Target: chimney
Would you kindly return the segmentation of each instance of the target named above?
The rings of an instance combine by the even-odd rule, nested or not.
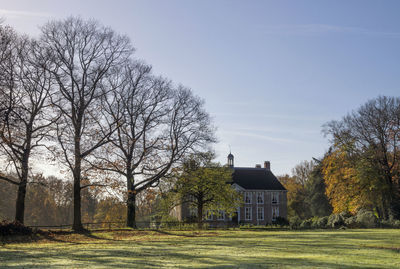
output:
[[[270,161],[265,161],[264,164],[264,168],[268,170],[270,170]]]
[[[261,164],[257,164],[256,163],[255,168],[261,168]]]

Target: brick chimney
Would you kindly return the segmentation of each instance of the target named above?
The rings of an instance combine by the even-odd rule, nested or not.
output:
[[[264,168],[270,171],[270,161],[264,161]]]

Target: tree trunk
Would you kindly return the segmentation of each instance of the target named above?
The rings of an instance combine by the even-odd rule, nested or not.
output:
[[[15,221],[17,221],[21,223],[21,224],[25,224],[24,223],[25,201],[27,185],[28,177],[29,163],[29,158],[30,152],[29,150],[25,150],[21,163],[22,168],[20,182],[18,186],[18,189],[16,202],[16,206]],[[28,140],[27,146],[31,147],[30,146],[30,143]]]
[[[73,186],[73,224],[72,229],[79,232],[84,230],[81,220],[81,165],[80,142],[80,137],[76,135],[75,140],[75,166],[73,172],[74,181]]]
[[[136,221],[136,192],[134,186],[134,179],[132,175],[128,171],[127,184],[128,193],[127,202],[127,224],[126,222],[127,227],[130,227],[135,229],[137,228]]]
[[[16,202],[16,208],[15,221],[17,221],[21,223],[22,225],[24,222],[24,215],[25,205],[26,187],[26,182],[21,182],[18,186],[18,190]]]
[[[374,208],[378,215],[378,218],[381,219],[383,218],[382,213],[380,207],[381,206],[375,206]]]
[[[72,229],[75,231],[81,231],[83,230],[83,226],[81,220],[81,195],[80,176],[80,172],[79,175],[76,175],[76,171],[74,171],[74,175],[73,194],[73,225]]]
[[[198,206],[198,213],[197,211],[198,215],[197,218],[198,224],[198,228],[201,229],[203,228],[203,205],[200,203]]]
[[[384,194],[382,197],[382,217],[385,221],[386,220],[389,218],[389,207],[390,205],[388,203],[387,196],[386,198]]]

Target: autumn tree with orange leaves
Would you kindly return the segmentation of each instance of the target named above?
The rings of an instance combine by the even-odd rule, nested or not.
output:
[[[400,130],[400,98],[381,96],[368,102],[339,121],[331,121],[325,125],[324,132],[332,137],[332,150],[324,160],[324,173],[327,187],[326,192],[336,213],[343,210],[353,211],[365,207],[375,210],[380,218],[387,219],[391,217],[400,218],[399,164]]]

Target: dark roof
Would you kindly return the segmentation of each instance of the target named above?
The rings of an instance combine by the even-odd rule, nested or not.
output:
[[[263,168],[239,168],[235,167],[233,175],[233,182],[245,189],[273,190],[287,190],[283,186],[271,171],[267,169]]]

